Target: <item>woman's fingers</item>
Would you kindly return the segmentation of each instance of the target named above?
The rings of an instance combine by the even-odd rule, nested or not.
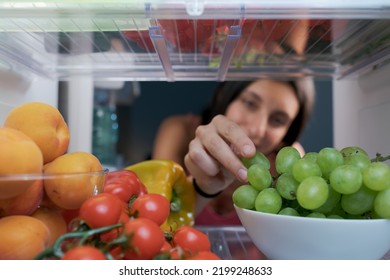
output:
[[[215,176],[219,173],[220,169],[220,165],[217,160],[216,160],[207,153],[202,144],[198,138],[196,138],[190,142],[188,156],[190,159],[192,164],[198,166],[198,168],[202,170],[202,172],[208,175],[209,176]]]
[[[247,156],[255,152],[254,145],[245,133],[239,126],[222,116],[220,116],[215,118],[208,126],[200,126],[196,131],[196,138],[191,142],[188,156],[192,159],[190,160],[201,169],[209,176],[215,176],[220,172],[221,166],[225,168],[243,182],[247,181],[247,172],[240,158],[242,155]]]
[[[231,121],[224,116],[220,115],[214,118],[212,122],[216,130],[217,134],[221,136],[224,140],[230,144],[234,151],[240,156],[246,157],[250,157],[254,155],[256,150],[254,145],[252,141],[241,127],[237,124]]]

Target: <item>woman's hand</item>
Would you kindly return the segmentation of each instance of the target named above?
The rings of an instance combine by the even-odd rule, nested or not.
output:
[[[213,194],[223,190],[237,180],[243,183],[247,181],[247,171],[240,158],[243,157],[250,157],[254,155],[256,151],[254,144],[242,128],[222,115],[218,115],[207,125],[202,125],[197,128],[195,137],[191,142],[189,146],[189,150],[185,158],[185,165],[204,193]]]

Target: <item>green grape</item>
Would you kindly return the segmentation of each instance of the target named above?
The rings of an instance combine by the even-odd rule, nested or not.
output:
[[[363,179],[362,173],[358,167],[351,165],[340,165],[331,172],[330,177],[330,184],[333,189],[342,194],[350,194],[354,193],[360,189],[362,185]]]
[[[291,200],[283,199],[283,203],[282,207],[285,208],[292,208],[296,210],[300,216],[307,216],[311,211],[306,209],[302,207],[296,199],[295,200]]]
[[[338,202],[329,214],[328,212],[327,215],[337,215],[343,217],[345,220],[349,214],[348,214],[342,209],[340,201],[339,200],[339,204]],[[341,201],[341,196],[340,199]]]
[[[297,210],[293,208],[289,207],[284,207],[286,208],[281,209],[278,214],[280,215],[295,216],[300,216]]]
[[[276,190],[277,190],[282,197],[283,198],[288,200],[292,200],[296,199],[296,191],[299,184],[294,178],[291,173],[282,173],[277,179],[275,185]]]
[[[249,182],[253,187],[259,191],[269,187],[272,183],[273,178],[269,170],[264,168],[262,165],[258,164],[252,164],[248,169],[247,173],[247,177]]]
[[[278,192],[273,188],[267,188],[263,190],[257,195],[255,202],[255,207],[256,211],[264,212],[267,213],[276,214],[280,211],[282,204],[282,199]]]
[[[253,186],[249,185],[245,184],[247,185],[242,185],[235,189],[232,195],[232,199],[234,204],[239,207],[241,208],[248,209],[254,209],[255,204],[255,200],[259,192],[259,191],[254,188]]]
[[[366,186],[370,189],[374,190],[375,191],[380,191],[390,187],[390,168],[386,163],[380,162],[372,162],[368,167],[363,170],[363,181]]]
[[[291,172],[292,167],[295,162],[301,158],[300,154],[296,148],[291,146],[286,146],[279,150],[276,156],[275,161],[275,165],[276,171],[280,174],[286,173],[287,172]]]
[[[303,157],[303,158],[310,160],[314,162],[317,162],[318,154],[317,152],[310,152],[306,153]]]
[[[317,176],[312,176],[303,180],[299,185],[297,189],[297,199],[300,205],[304,208],[310,210],[316,209],[320,207],[325,203],[328,198],[329,190],[328,185],[325,180],[321,177]]]
[[[245,167],[248,168],[253,165],[255,164],[259,164],[263,166],[266,169],[270,169],[270,163],[267,157],[262,153],[258,151],[257,151],[253,157],[247,158],[241,158],[242,161]]]
[[[292,174],[293,176],[296,181],[301,182],[306,178],[313,176],[321,176],[322,174],[321,170],[318,164],[308,159],[307,159],[302,158],[297,161],[294,164],[292,168]]]
[[[328,214],[332,212],[339,203],[341,196],[341,194],[337,192],[331,187],[328,184],[328,191],[329,189],[328,197],[326,201],[323,205],[316,209],[314,209],[315,212],[319,212],[321,213]]]
[[[317,164],[318,164],[322,172],[322,177],[327,180],[328,180],[331,172],[337,167],[343,164],[344,161],[343,156],[337,149],[329,147],[326,147],[321,149],[318,154],[317,160]]]
[[[374,208],[375,212],[378,216],[378,217],[386,219],[390,219],[390,188],[387,188],[377,193],[377,194],[374,201]]]
[[[349,147],[345,147],[340,150],[340,151],[344,158],[345,157],[352,155],[357,155],[357,154],[366,156],[367,158],[368,156],[367,152],[363,149],[357,146],[347,146]]]
[[[361,215],[371,210],[374,204],[374,200],[376,196],[376,192],[369,189],[364,186],[362,186],[357,192],[350,194],[346,194],[342,196],[341,201],[341,206],[343,210],[349,214],[354,215]]]
[[[336,214],[330,214],[332,215],[328,215],[327,218],[330,219],[345,219],[341,216]]]
[[[317,218],[326,218],[325,214],[318,212],[313,212],[309,213],[306,217]]]
[[[357,167],[361,170],[363,170],[371,164],[371,160],[366,156],[358,153],[359,154],[352,154],[344,157],[344,164],[351,165],[353,165]]]

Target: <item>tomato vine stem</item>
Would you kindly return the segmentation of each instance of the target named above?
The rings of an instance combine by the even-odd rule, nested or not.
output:
[[[62,246],[65,240],[70,239],[79,239],[78,245],[81,245],[87,243],[88,239],[101,233],[123,226],[123,224],[116,224],[108,226],[94,229],[80,230],[72,232],[67,233],[62,235],[56,240],[52,246],[43,251],[34,258],[36,260],[48,259],[55,258],[60,259],[64,254]]]

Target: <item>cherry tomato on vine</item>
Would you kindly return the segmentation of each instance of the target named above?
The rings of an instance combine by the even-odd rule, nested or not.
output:
[[[127,183],[123,180],[112,180],[110,181],[104,185],[104,189],[103,192],[106,193],[110,193],[115,195],[124,202],[128,203],[131,198],[135,196],[138,196],[140,192],[140,187],[138,184],[137,186],[133,184],[133,185]]]
[[[169,252],[170,258],[172,260],[183,260],[185,257],[182,249],[178,247],[176,247],[172,248]]]
[[[107,193],[111,193],[117,196],[126,203],[128,203],[130,199],[134,196],[139,196],[142,189],[142,184],[138,177],[138,176],[135,172],[128,170],[115,170],[117,171],[112,171],[107,174],[103,192]]]
[[[124,225],[124,232],[129,235],[128,248],[125,253],[125,259],[151,259],[160,252],[165,240],[165,236],[164,233],[158,224],[151,220],[146,218],[137,218],[129,221]]]
[[[72,209],[68,210],[62,210],[62,215],[64,218],[68,226],[72,224],[70,223],[75,219],[79,217],[79,209]],[[68,230],[71,230],[71,228],[68,228]]]
[[[185,256],[194,255],[199,252],[204,251],[210,251],[211,244],[208,236],[204,233],[190,226],[183,225],[174,232],[172,241],[174,246],[178,246],[183,249]]]
[[[160,253],[162,253],[169,252],[172,248],[172,246],[169,242],[165,240],[162,247],[161,246]]]
[[[141,217],[150,219],[154,221],[160,226],[168,217],[170,212],[170,203],[167,198],[159,194],[151,193],[150,194],[146,194],[135,199],[132,204],[130,208],[130,213],[134,215],[139,218]]]
[[[148,193],[146,186],[141,182],[140,189],[139,197],[140,196],[142,196]]]
[[[60,258],[63,260],[106,260],[106,258],[103,252],[101,252],[98,248],[91,246],[86,245],[82,245],[70,249],[64,253],[64,255]]]
[[[137,186],[140,182],[140,181],[137,174],[134,172],[130,170],[123,169],[121,170],[111,171],[107,173],[105,182],[108,183],[113,180],[123,180],[129,184],[132,184]]]
[[[112,259],[117,260],[123,260],[124,256],[124,248],[123,250],[122,246],[118,245],[113,247],[109,250],[109,254],[111,255]]]
[[[80,209],[79,216],[86,224],[92,228],[97,228],[112,225],[118,222],[120,217],[123,210],[123,204],[121,200],[113,194],[105,193],[100,193],[99,195],[93,196],[88,199],[81,205]]]
[[[123,231],[123,227],[118,227],[120,228],[116,228],[109,230],[111,231],[104,232],[100,234],[100,239],[104,242],[109,242],[115,239],[120,236],[120,235]],[[120,215],[119,219],[116,223],[124,224],[130,220],[130,218],[126,213],[122,211],[121,215]]]
[[[201,251],[185,259],[190,260],[220,260],[221,258],[212,252],[210,251]]]

